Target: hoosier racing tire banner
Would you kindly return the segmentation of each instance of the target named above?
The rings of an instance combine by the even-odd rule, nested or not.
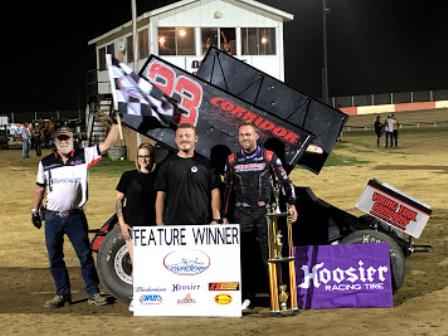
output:
[[[389,252],[389,247],[387,243],[371,243],[367,244],[347,244],[295,247],[295,259],[297,282],[298,303],[300,309],[347,308],[393,307],[393,302],[391,280],[391,270]]]

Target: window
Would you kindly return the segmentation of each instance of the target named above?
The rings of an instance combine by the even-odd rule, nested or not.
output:
[[[126,40],[126,46],[127,62],[130,63],[134,61],[134,55],[133,40],[133,36],[131,35],[132,36],[128,36]]]
[[[207,52],[208,48],[212,46],[217,47],[218,45],[218,29],[216,28],[202,28],[201,30],[202,50],[203,55]]]
[[[236,54],[236,35],[235,28],[202,28],[201,31],[202,53],[205,54],[210,46],[216,47],[231,54]]]
[[[195,38],[194,29],[192,28],[176,28],[176,33],[177,51],[177,55],[194,55],[196,54],[195,49]]]
[[[98,54],[99,66],[99,70],[106,70],[106,61],[105,57],[106,53],[106,49],[107,48],[103,47],[99,49],[98,50]]]
[[[98,49],[99,69],[100,70],[105,70],[107,69],[106,58],[106,54],[110,54],[114,56],[114,44],[110,44],[106,46]]]
[[[276,31],[275,28],[241,28],[242,44],[242,55],[276,55],[276,42],[275,35]]]
[[[159,28],[158,31],[158,39],[159,51],[159,55],[176,55],[175,31],[175,29],[173,28]]]
[[[148,31],[149,30],[146,29],[139,31],[137,36],[138,44],[137,42],[138,48],[138,53],[139,59],[145,59],[147,58],[149,54],[148,37]]]
[[[112,54],[110,55],[115,56],[114,48],[114,44],[113,43],[106,46],[106,54]]]
[[[170,27],[168,28],[158,28],[158,35],[159,55],[195,55],[195,36],[193,28]]]

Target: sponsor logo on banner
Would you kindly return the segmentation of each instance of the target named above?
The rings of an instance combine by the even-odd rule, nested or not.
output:
[[[191,304],[195,304],[197,301],[192,297],[191,293],[187,293],[183,298],[177,300],[177,304],[182,305]]]
[[[202,273],[206,271],[210,266],[210,257],[204,252],[199,250],[191,249],[184,249],[171,252],[164,257],[163,262],[166,269],[173,273],[180,275],[194,275]]]
[[[428,221],[432,211],[430,207],[422,202],[405,194],[392,186],[388,185],[373,178],[367,185],[356,204],[356,207],[372,216],[413,237],[418,238],[423,230]]]
[[[325,246],[307,246],[295,248],[295,259],[297,279],[298,299],[300,308],[326,308],[349,307],[389,307],[393,306],[389,249],[388,243],[369,243],[367,244],[344,244]]]
[[[209,291],[235,291],[239,290],[239,282],[212,282],[214,283],[209,283]]]
[[[195,291],[200,289],[200,285],[191,283],[189,284],[182,284],[176,283],[178,284],[172,284],[172,292],[183,291]]]
[[[141,304],[146,305],[152,305],[157,304],[155,305],[161,304],[163,300],[162,299],[161,295],[157,294],[144,294],[140,296],[139,300]]]
[[[317,288],[324,286],[326,291],[342,291],[354,289],[359,291],[363,286],[366,288],[376,288],[383,289],[386,278],[385,276],[389,271],[389,266],[383,265],[376,267],[369,266],[366,268],[362,260],[358,260],[356,264],[351,265],[347,268],[344,268],[328,266],[323,262],[309,266],[304,264],[301,268],[303,272],[303,282],[297,287],[304,288],[309,288],[313,286]]]
[[[157,287],[154,288],[150,287],[144,287],[138,286],[140,287],[136,287],[135,291],[138,292],[164,292],[168,289],[165,288]]]
[[[232,296],[228,294],[223,293],[221,294],[216,295],[214,299],[215,303],[222,305],[226,305],[232,302]]]

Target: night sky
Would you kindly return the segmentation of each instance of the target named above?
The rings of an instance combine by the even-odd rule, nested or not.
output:
[[[448,88],[448,1],[378,0],[326,0],[331,11],[327,19],[329,83],[330,96]],[[3,35],[2,62],[6,76],[3,81],[2,93],[3,101],[0,107],[0,114],[12,112],[24,112],[84,109],[85,93],[84,87],[86,70],[95,68],[94,48],[86,46],[89,40],[131,19],[131,1],[82,0],[74,2],[60,1],[53,3],[45,1],[25,3],[17,1],[11,3],[11,8],[3,11],[2,31]],[[262,0],[261,2],[293,14],[296,20],[285,25],[285,49],[286,83],[316,98],[321,96],[322,30],[321,0]],[[138,14],[175,1],[137,0]]]

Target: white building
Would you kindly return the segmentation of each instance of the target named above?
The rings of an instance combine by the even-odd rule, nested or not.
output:
[[[183,0],[145,13],[137,18],[137,28],[138,54],[133,56],[132,20],[89,41],[88,45],[95,45],[97,57],[98,94],[102,95],[110,93],[105,60],[106,53],[110,53],[120,57],[132,67],[135,56],[137,56],[138,70],[142,67],[150,54],[158,55],[168,61],[190,72],[194,72],[208,47],[212,45],[226,50],[235,56],[253,66],[279,79],[284,81],[283,23],[293,20],[293,15],[258,2],[254,0]]]

